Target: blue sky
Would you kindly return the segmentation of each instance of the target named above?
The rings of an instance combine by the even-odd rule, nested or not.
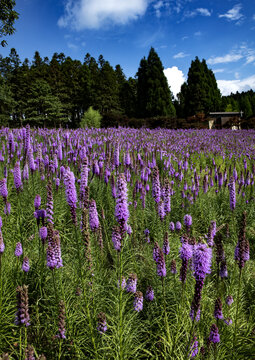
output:
[[[142,56],[147,56],[151,46],[155,48],[162,61],[172,92],[176,94],[185,80],[192,60],[197,56],[206,59],[208,65],[214,72],[220,89],[223,95],[238,91],[255,90],[255,0],[236,1],[228,0],[88,0],[16,0],[16,10],[20,13],[20,17],[16,24],[16,33],[7,38],[8,46],[0,51],[3,56],[8,56],[11,46],[16,49],[22,60],[26,57],[31,61],[35,51],[39,51],[41,56],[51,58],[54,52],[64,52],[66,56],[83,61],[85,54],[89,53],[97,59],[100,54],[114,66],[120,64],[126,76],[135,76]]]

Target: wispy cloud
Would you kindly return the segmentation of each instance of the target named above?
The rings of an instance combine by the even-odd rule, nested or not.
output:
[[[161,15],[161,9],[163,8],[164,4],[162,0],[160,0],[156,2],[153,6],[156,12],[156,16],[159,18]]]
[[[243,58],[243,55],[241,54],[230,53],[223,56],[213,57],[209,58],[207,61],[208,64],[213,65],[222,63],[226,63],[235,62]]]
[[[222,73],[226,70],[222,68],[218,68],[220,69],[215,69],[212,71],[216,74],[217,73]]]
[[[189,56],[190,55],[183,52],[180,52],[176,54],[172,57],[175,59],[184,58]]]
[[[205,8],[198,8],[192,11],[188,11],[184,13],[184,18],[191,18],[199,15],[209,17],[207,16],[211,16],[212,12]]]
[[[243,79],[229,80],[217,80],[217,83],[222,95],[228,95],[232,92],[233,93],[245,91],[247,91],[251,89],[255,90],[255,74],[251,76]]]
[[[194,33],[194,36],[201,36],[202,34],[202,32],[200,31],[198,31]]]
[[[237,4],[231,9],[226,12],[227,13],[221,14],[220,13],[219,18],[225,18],[230,21],[237,21],[237,23],[241,23],[239,22],[244,19],[244,15],[240,12],[242,8],[242,6],[241,4]]]
[[[164,73],[168,81],[168,85],[170,86],[170,89],[175,97],[180,92],[181,86],[185,81],[186,80],[183,72],[175,66],[174,66],[170,68],[164,69]]]
[[[116,24],[123,25],[130,21],[138,19],[140,16],[144,15],[151,0],[112,0],[108,1],[104,0],[67,0],[65,8],[65,13],[58,21],[58,25],[61,27],[71,27],[77,30],[81,30],[86,28],[91,29],[98,29],[106,25]]]

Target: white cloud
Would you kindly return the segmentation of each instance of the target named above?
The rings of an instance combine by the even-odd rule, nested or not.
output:
[[[242,79],[230,80],[217,80],[217,83],[222,95],[228,95],[232,92],[233,93],[245,91],[247,91],[251,89],[255,90],[255,74],[251,76],[246,78],[241,80]]]
[[[218,69],[213,70],[214,74],[219,73],[221,73],[225,71],[224,69],[220,68]]]
[[[192,11],[189,11],[184,14],[184,18],[190,18],[194,17],[198,15],[205,16],[211,16],[212,12],[211,13],[208,9],[204,8],[198,8]]]
[[[255,13],[252,18],[254,21],[255,19]]]
[[[185,81],[186,80],[183,72],[180,70],[175,66],[173,66],[173,67],[165,69],[164,68],[164,73],[168,81],[168,85],[170,86],[171,91],[175,97],[180,92],[181,86]]]
[[[200,31],[198,31],[194,33],[194,36],[201,36],[202,34],[202,32]]]
[[[211,65],[222,63],[236,62],[237,61],[243,58],[243,55],[241,54],[230,53],[223,56],[216,57],[212,57],[207,60],[207,63]]]
[[[81,30],[86,28],[91,29],[98,29],[107,24],[118,24],[122,25],[127,23],[132,20],[136,20],[140,16],[144,15],[149,4],[150,0],[78,0],[67,0],[65,8],[65,13],[58,21],[58,25],[61,27],[67,27],[69,26],[77,30]]]
[[[231,21],[239,21],[243,19],[244,18],[243,14],[240,13],[242,6],[241,4],[238,4],[224,14],[220,14],[219,17],[220,18],[226,18]]]
[[[180,52],[176,54],[172,57],[175,59],[182,58],[184,58],[190,55],[188,54],[183,53],[185,52]]]
[[[159,18],[161,16],[161,12],[160,10],[164,5],[163,1],[161,0],[160,0],[156,2],[153,6],[156,12],[156,16]]]

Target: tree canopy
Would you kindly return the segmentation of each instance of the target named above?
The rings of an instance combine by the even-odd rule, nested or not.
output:
[[[4,37],[8,35],[12,35],[13,34],[15,30],[14,25],[14,21],[18,19],[19,15],[14,9],[16,2],[15,0],[1,0],[0,5],[0,38]],[[5,46],[7,43],[5,39],[1,40],[1,46]]]

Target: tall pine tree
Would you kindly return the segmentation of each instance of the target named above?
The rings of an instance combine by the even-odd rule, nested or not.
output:
[[[137,73],[137,88],[138,110],[138,115],[141,117],[148,117],[167,116],[171,117],[175,116],[175,111],[174,107],[172,103],[172,95],[165,76],[163,70],[163,66],[161,61],[158,55],[155,50],[151,47],[147,60],[143,58],[140,63],[140,66]]]

